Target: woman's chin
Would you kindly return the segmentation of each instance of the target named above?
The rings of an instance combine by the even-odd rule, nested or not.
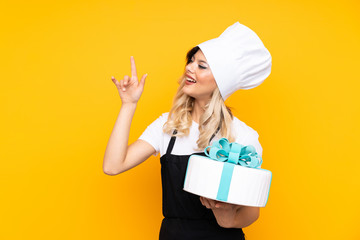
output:
[[[196,97],[191,91],[187,91],[189,90],[185,88],[187,87],[183,87],[182,90],[183,93],[191,97],[196,98]]]

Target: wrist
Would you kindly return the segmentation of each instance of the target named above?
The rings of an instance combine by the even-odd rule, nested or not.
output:
[[[136,110],[137,104],[138,103],[122,103],[121,107],[120,108],[120,112],[126,113],[129,114],[134,114]]]
[[[125,102],[124,104],[124,101],[121,105],[122,108],[136,108],[137,104],[137,102]]]

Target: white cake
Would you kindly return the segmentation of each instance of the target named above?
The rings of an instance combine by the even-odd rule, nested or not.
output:
[[[184,190],[191,193],[211,199],[234,204],[257,207],[265,207],[268,199],[272,175],[270,171],[261,168],[244,166],[227,162],[218,161],[211,158],[199,155],[192,155],[189,159],[184,182]],[[225,174],[225,168],[227,168],[227,173]]]

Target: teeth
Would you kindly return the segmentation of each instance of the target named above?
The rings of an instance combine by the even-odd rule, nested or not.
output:
[[[196,83],[196,81],[190,78],[186,77],[186,80],[192,82]]]

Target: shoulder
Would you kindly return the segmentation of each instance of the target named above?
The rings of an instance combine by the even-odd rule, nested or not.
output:
[[[147,141],[150,145],[152,145],[156,152],[160,152],[163,153],[163,149],[164,141],[165,138],[169,136],[163,132],[163,127],[167,120],[168,114],[169,113],[162,113],[157,119],[153,120],[151,124],[147,126],[147,127],[143,132],[139,138],[139,139]]]
[[[247,124],[239,119],[235,116],[233,118],[232,126],[232,130],[233,130],[235,134],[237,139],[241,138],[244,139],[251,137],[259,137],[259,135],[257,131]]]
[[[169,114],[169,112],[164,112],[166,113],[162,113],[157,119],[159,121],[165,123],[167,121]]]
[[[158,118],[160,118],[164,121],[166,122],[168,118],[169,114],[169,112],[164,112],[166,113],[162,113],[160,117]]]
[[[259,136],[258,132],[248,125],[234,116],[233,122],[233,126],[234,128],[232,129],[235,134],[235,142],[236,142],[243,145],[251,145],[255,147],[257,153],[261,156],[263,151],[262,147],[259,141]]]

